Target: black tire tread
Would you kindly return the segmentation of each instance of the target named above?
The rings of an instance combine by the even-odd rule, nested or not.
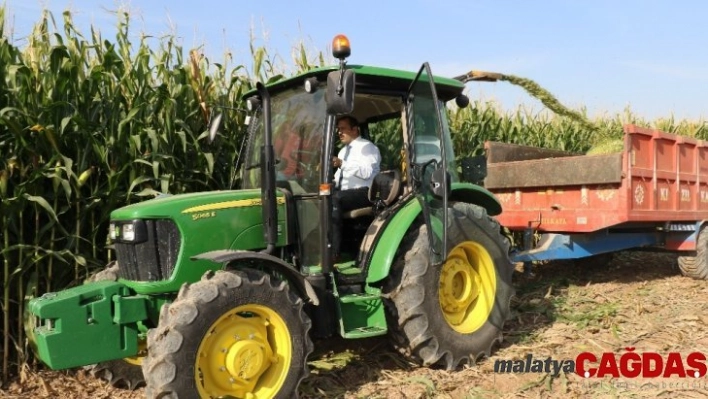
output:
[[[703,226],[699,232],[696,244],[696,250],[691,256],[680,256],[677,258],[679,269],[684,276],[700,280],[708,279],[708,226]]]
[[[471,204],[455,203],[451,209],[450,225],[457,223],[470,223],[473,219],[487,236],[498,245],[504,259],[500,262],[496,262],[497,273],[503,273],[505,282],[510,286],[500,297],[502,319],[497,331],[490,337],[482,338],[488,341],[481,343],[473,353],[463,353],[440,336],[441,327],[438,321],[426,311],[425,306],[430,306],[431,298],[439,308],[436,292],[425,292],[425,280],[431,278],[427,252],[429,247],[427,227],[424,225],[412,228],[404,239],[384,289],[384,294],[391,340],[394,346],[405,356],[426,366],[440,365],[451,371],[463,364],[474,364],[483,356],[490,356],[493,347],[503,340],[502,331],[503,324],[509,314],[512,294],[511,283],[512,263],[508,260],[509,240],[502,235],[499,223],[488,216],[483,208]],[[449,229],[448,243],[450,248],[463,241],[462,231],[458,229]]]
[[[107,382],[112,386],[119,388],[125,388],[129,390],[133,390],[145,384],[145,380],[141,366],[129,363],[122,359],[118,359],[87,366],[84,367],[91,375]]]
[[[245,285],[251,285],[260,290],[273,290],[280,293],[296,311],[304,331],[305,341],[305,358],[303,362],[304,371],[297,381],[297,387],[308,374],[306,359],[313,350],[313,344],[308,335],[311,324],[303,309],[303,301],[293,293],[285,282],[274,280],[267,274],[259,272],[229,271],[207,272],[198,283],[183,285],[175,301],[161,307],[159,327],[148,331],[148,355],[143,363],[143,371],[146,376],[146,399],[179,398],[191,398],[195,393],[181,392],[179,376],[178,369],[182,367],[191,368],[191,364],[179,364],[179,352],[185,350],[186,332],[190,325],[200,319],[200,310],[212,307],[219,296],[234,289],[243,289]],[[293,393],[286,393],[287,397],[292,397]]]

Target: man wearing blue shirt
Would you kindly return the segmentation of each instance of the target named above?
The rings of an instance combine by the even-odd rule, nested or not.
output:
[[[344,146],[339,152],[337,157],[333,157],[332,162],[333,167],[338,168],[334,177],[336,188],[333,198],[333,251],[335,260],[339,260],[341,241],[342,214],[351,210],[371,206],[368,196],[368,190],[374,178],[380,171],[381,158],[379,149],[370,141],[361,137],[357,120],[351,116],[342,116],[337,119],[337,133]]]

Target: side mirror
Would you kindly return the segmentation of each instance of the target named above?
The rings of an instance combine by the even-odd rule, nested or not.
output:
[[[210,145],[214,141],[222,120],[223,114],[220,113],[215,116],[212,120],[209,127],[209,133],[208,138]]]
[[[487,161],[485,155],[480,155],[478,156],[466,157],[461,160],[461,173],[463,182],[478,183],[483,182],[487,175]]]
[[[327,106],[327,113],[336,115],[352,113],[354,106],[355,82],[355,75],[353,71],[348,69],[329,72],[327,79],[327,86],[325,94],[325,99]]]
[[[430,183],[431,187],[430,188],[433,195],[437,198],[442,198],[446,191],[448,195],[451,193],[450,175],[441,165],[433,171],[431,176]]]

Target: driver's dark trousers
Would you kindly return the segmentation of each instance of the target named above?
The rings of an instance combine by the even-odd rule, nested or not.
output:
[[[335,190],[332,199],[332,204],[333,208],[332,217],[333,221],[332,232],[333,256],[335,261],[339,260],[341,247],[342,235],[342,217],[343,213],[356,209],[371,206],[368,196],[369,187],[344,190]]]

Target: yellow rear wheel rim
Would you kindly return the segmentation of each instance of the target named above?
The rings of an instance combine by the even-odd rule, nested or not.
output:
[[[455,331],[466,334],[471,333],[481,328],[487,320],[493,308],[496,291],[496,273],[493,260],[486,249],[482,246],[475,242],[468,241],[457,245],[450,253],[442,267],[439,282],[439,301],[443,315],[449,326]]]
[[[198,349],[195,369],[197,385],[201,397],[218,397],[229,396],[238,398],[259,399],[272,398],[279,392],[287,376],[290,367],[292,352],[291,336],[286,324],[279,314],[269,307],[255,304],[238,306],[221,316],[207,331]]]

